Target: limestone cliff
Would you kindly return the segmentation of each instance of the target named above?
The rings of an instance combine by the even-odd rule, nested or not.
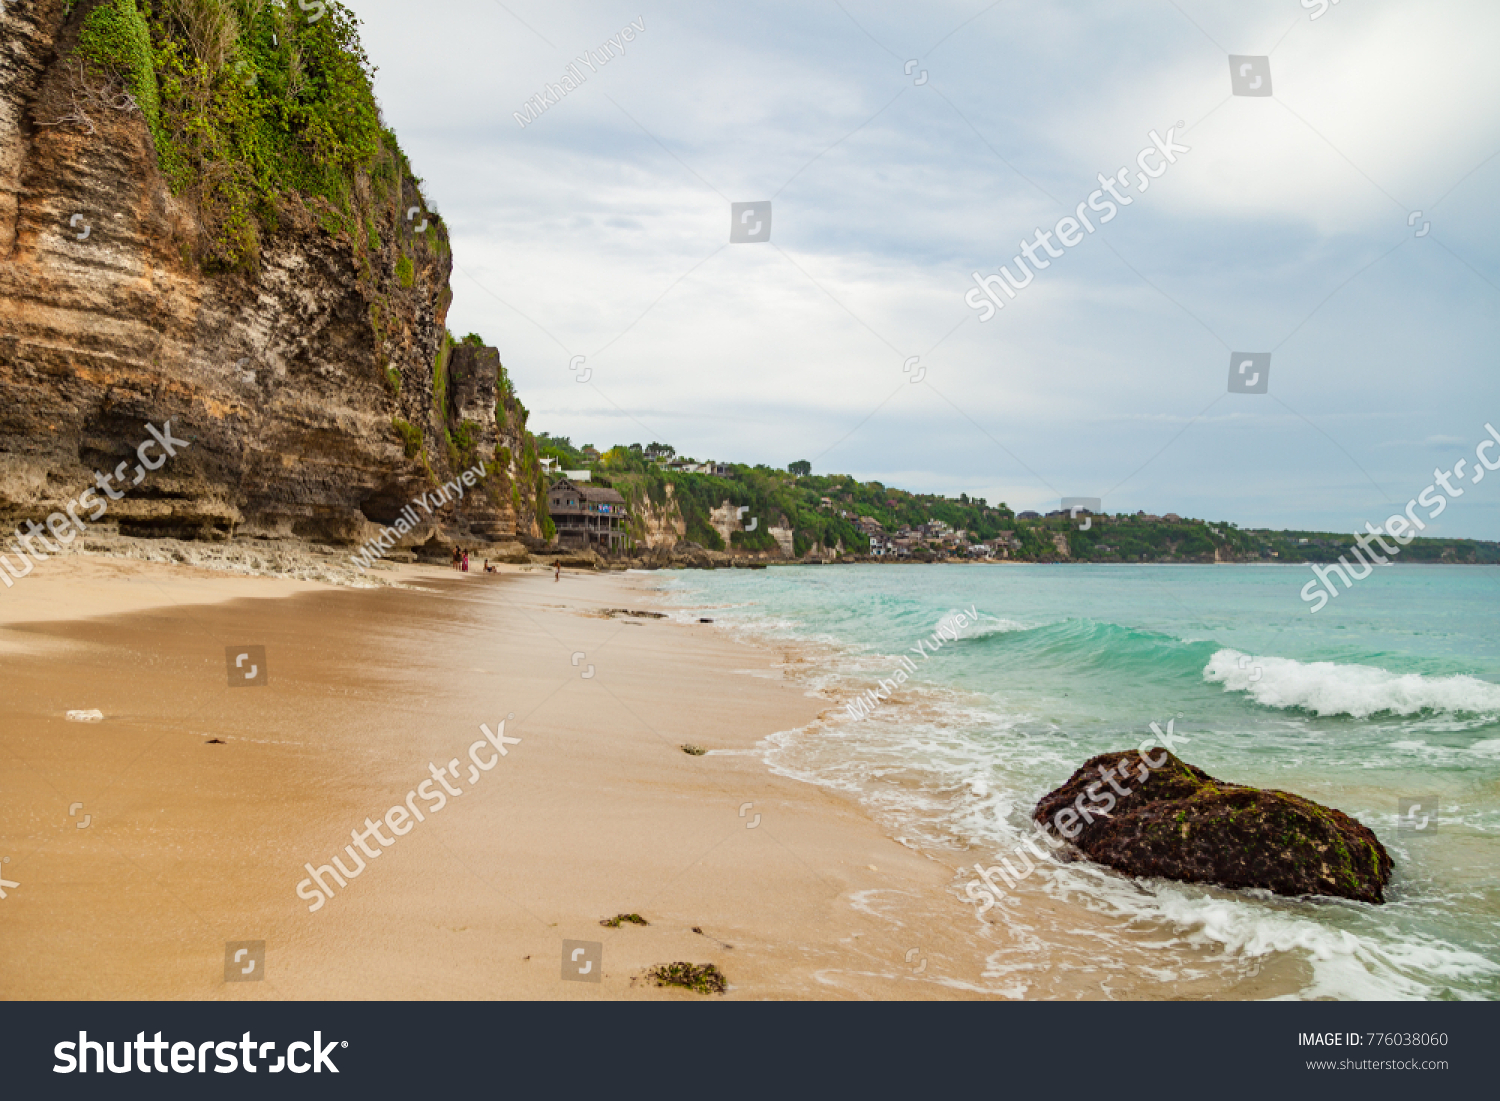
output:
[[[515,536],[525,540],[538,539],[549,526],[536,504],[545,501],[545,479],[538,458],[534,437],[527,430],[528,411],[515,394],[497,350],[471,338],[453,347],[447,367],[445,421],[452,426],[450,442],[459,465],[466,469],[473,464],[470,457],[482,457],[491,476],[486,480],[486,493],[495,511],[493,518],[470,520],[473,533],[494,539]]]
[[[767,523],[762,517],[750,517],[749,527],[744,521],[741,508],[725,498],[719,507],[709,510],[710,524],[719,534],[725,546],[732,549],[734,545],[733,533],[753,531]],[[773,557],[793,557],[793,531],[786,517],[778,514],[766,529],[776,542],[776,553],[767,552]]]
[[[331,2],[326,19],[259,0],[136,0],[33,0],[3,5],[0,26],[0,516],[5,528],[54,512],[134,453],[153,423],[191,444],[110,507],[102,522],[128,534],[219,540],[256,535],[358,544],[426,489],[479,462],[487,473],[483,488],[444,510],[437,531],[446,540],[539,535],[535,449],[493,349],[453,345],[445,330],[452,262],[444,223],[426,204],[393,135],[380,124],[351,16]]]
[[[631,531],[638,544],[650,550],[671,550],[686,539],[686,524],[675,497],[675,487],[669,483],[664,487],[665,499],[660,505],[643,492],[633,495],[628,500],[631,516]]]

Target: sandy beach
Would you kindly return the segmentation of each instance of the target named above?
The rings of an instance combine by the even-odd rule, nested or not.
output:
[[[606,612],[656,610],[657,598],[645,576],[508,569],[496,576],[407,566],[396,574],[407,587],[366,590],[217,574],[193,568],[78,556],[53,562],[0,599],[5,797],[0,812],[7,897],[0,904],[0,991],[6,999],[698,998],[642,979],[647,968],[676,961],[717,964],[736,998],[952,998],[986,993],[949,975],[982,967],[969,936],[946,927],[972,913],[951,894],[951,869],[890,839],[854,804],[823,789],[771,775],[754,749],[765,736],[805,724],[828,706],[778,675],[785,655],[730,640],[710,625]],[[380,822],[392,807],[432,808],[407,796],[450,762],[456,794],[420,821],[396,814],[402,836]],[[374,847],[364,869],[325,899],[306,882],[336,854],[354,872],[352,829]],[[561,981],[563,940],[601,944],[602,982]],[[264,940],[263,980],[225,983],[225,945]],[[225,648],[264,646],[267,684],[232,689]],[[639,913],[650,925],[600,926],[618,913]],[[505,757],[484,742],[503,720]],[[96,709],[103,722],[68,721],[67,711]]]

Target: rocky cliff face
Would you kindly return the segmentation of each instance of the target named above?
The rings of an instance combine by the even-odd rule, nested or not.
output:
[[[260,536],[359,544],[422,492],[477,462],[486,464],[485,492],[471,493],[439,517],[438,534],[445,540],[537,535],[535,459],[514,394],[502,395],[497,352],[467,348],[456,358],[445,331],[451,263],[446,230],[424,203],[398,152],[386,177],[357,172],[350,187],[359,217],[350,219],[314,195],[278,194],[271,229],[259,232],[248,262],[227,270],[205,261],[205,243],[218,233],[192,195],[175,194],[161,170],[151,127],[120,81],[87,66],[78,50],[80,32],[98,1],[5,3],[0,19],[0,519],[5,529],[58,510],[122,462],[134,467],[137,446],[165,421],[189,446],[110,505],[101,523],[125,534],[216,540]]]
[[[767,523],[763,517],[750,517],[751,527],[747,527],[741,514],[741,510],[726,498],[719,507],[710,510],[710,524],[719,534],[726,548],[731,548],[733,544],[732,536],[734,532],[750,531]],[[778,514],[766,529],[776,541],[778,553],[783,557],[793,557],[793,533],[785,516]]]
[[[490,515],[479,515],[480,503],[476,501],[469,525],[474,534],[494,539],[516,537],[528,540],[540,538],[542,517],[536,505],[545,501],[545,485],[534,440],[526,427],[528,412],[512,390],[496,349],[465,343],[454,346],[447,364],[445,418],[458,462],[468,468],[471,456],[482,456],[491,477],[487,478],[485,498],[494,510]]]
[[[675,497],[675,487],[669,483],[665,487],[665,501],[661,504],[654,503],[644,492],[630,500],[633,532],[639,543],[649,550],[671,550],[686,539],[686,524]]]

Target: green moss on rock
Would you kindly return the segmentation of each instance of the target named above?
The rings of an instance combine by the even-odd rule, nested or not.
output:
[[[1213,884],[1233,888],[1263,888],[1285,896],[1327,895],[1380,904],[1394,864],[1373,831],[1344,813],[1290,793],[1258,789],[1220,781],[1158,747],[1149,760],[1161,763],[1153,769],[1136,750],[1106,754],[1088,760],[1063,786],[1043,797],[1032,816],[1039,823],[1054,823],[1058,814],[1072,807],[1068,828],[1078,834],[1069,840],[1092,859],[1127,874]],[[1116,795],[1102,774],[1112,771],[1129,794]]]
[[[399,418],[393,418],[392,424],[403,442],[406,458],[415,458],[422,450],[422,434],[419,428]]]

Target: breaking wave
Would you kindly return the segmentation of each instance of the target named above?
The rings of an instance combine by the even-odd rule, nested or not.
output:
[[[1203,671],[1204,680],[1224,684],[1225,690],[1246,692],[1260,705],[1281,709],[1300,709],[1322,716],[1342,714],[1361,719],[1383,712],[1406,716],[1425,711],[1500,715],[1500,687],[1469,675],[1432,676],[1413,673],[1399,674],[1374,666],[1325,662],[1303,662],[1288,658],[1250,656],[1228,648],[1216,651]]]

